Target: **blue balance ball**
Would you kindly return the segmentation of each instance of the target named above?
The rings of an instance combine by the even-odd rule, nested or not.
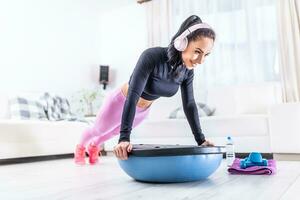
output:
[[[133,145],[133,149],[127,160],[118,160],[121,167],[127,174],[137,181],[150,182],[158,182],[163,183],[197,181],[206,178],[216,171],[216,170],[220,165],[223,157],[224,149],[223,147],[203,147],[187,145],[162,145],[141,144],[137,145]]]

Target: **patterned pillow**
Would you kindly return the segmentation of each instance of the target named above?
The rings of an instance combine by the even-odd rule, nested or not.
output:
[[[211,108],[206,105],[206,104],[198,102],[196,104],[198,111],[199,117],[210,116],[215,112],[215,108]],[[184,115],[183,107],[181,106],[177,108],[170,113],[169,118],[174,119],[181,119],[186,118],[185,113]]]
[[[47,120],[47,117],[42,104],[36,100],[33,100],[27,99],[23,97],[16,97],[9,100],[10,110],[11,119],[20,119],[24,120],[34,119],[43,120]]]
[[[44,108],[46,112],[48,119],[52,121],[64,120],[68,119],[72,119],[75,117],[71,112],[71,110],[69,102],[66,98],[64,98],[57,96],[52,96],[48,93],[46,93],[41,97],[43,104]]]

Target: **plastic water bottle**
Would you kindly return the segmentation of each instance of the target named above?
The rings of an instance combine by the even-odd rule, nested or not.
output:
[[[234,145],[233,142],[232,138],[229,136],[227,137],[226,150],[226,158],[227,166],[231,166],[233,162],[235,159]]]

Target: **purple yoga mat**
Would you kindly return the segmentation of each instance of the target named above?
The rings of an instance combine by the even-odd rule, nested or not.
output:
[[[240,168],[240,161],[241,159],[236,158],[233,163],[228,169],[228,172],[232,174],[237,174],[254,175],[271,175],[276,173],[276,161],[271,159],[272,160],[268,160],[268,166],[255,166],[249,167],[245,169]]]

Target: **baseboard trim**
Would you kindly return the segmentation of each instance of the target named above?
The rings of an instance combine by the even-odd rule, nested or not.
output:
[[[262,157],[266,159],[273,159],[274,158],[273,153],[261,153]],[[248,156],[249,156],[250,152],[248,153],[236,153],[236,157],[239,158],[244,158]],[[226,157],[224,153],[223,155],[224,159]]]
[[[71,158],[75,155],[73,154],[61,154],[59,155],[50,155],[42,156],[24,157],[12,158],[4,159],[0,159],[0,165],[18,164],[25,163],[37,162],[41,161],[45,161],[61,159]]]
[[[296,154],[282,153],[274,153],[274,156],[275,160],[282,161],[300,161],[300,154]]]
[[[66,154],[52,155],[39,156],[27,157],[9,158],[5,159],[0,159],[0,165],[18,164],[25,163],[38,162],[42,161],[46,161],[62,159],[73,158],[75,154],[71,153],[70,154]],[[106,156],[107,153],[105,151],[101,151],[101,154],[104,156]],[[86,155],[88,156],[87,153]]]

